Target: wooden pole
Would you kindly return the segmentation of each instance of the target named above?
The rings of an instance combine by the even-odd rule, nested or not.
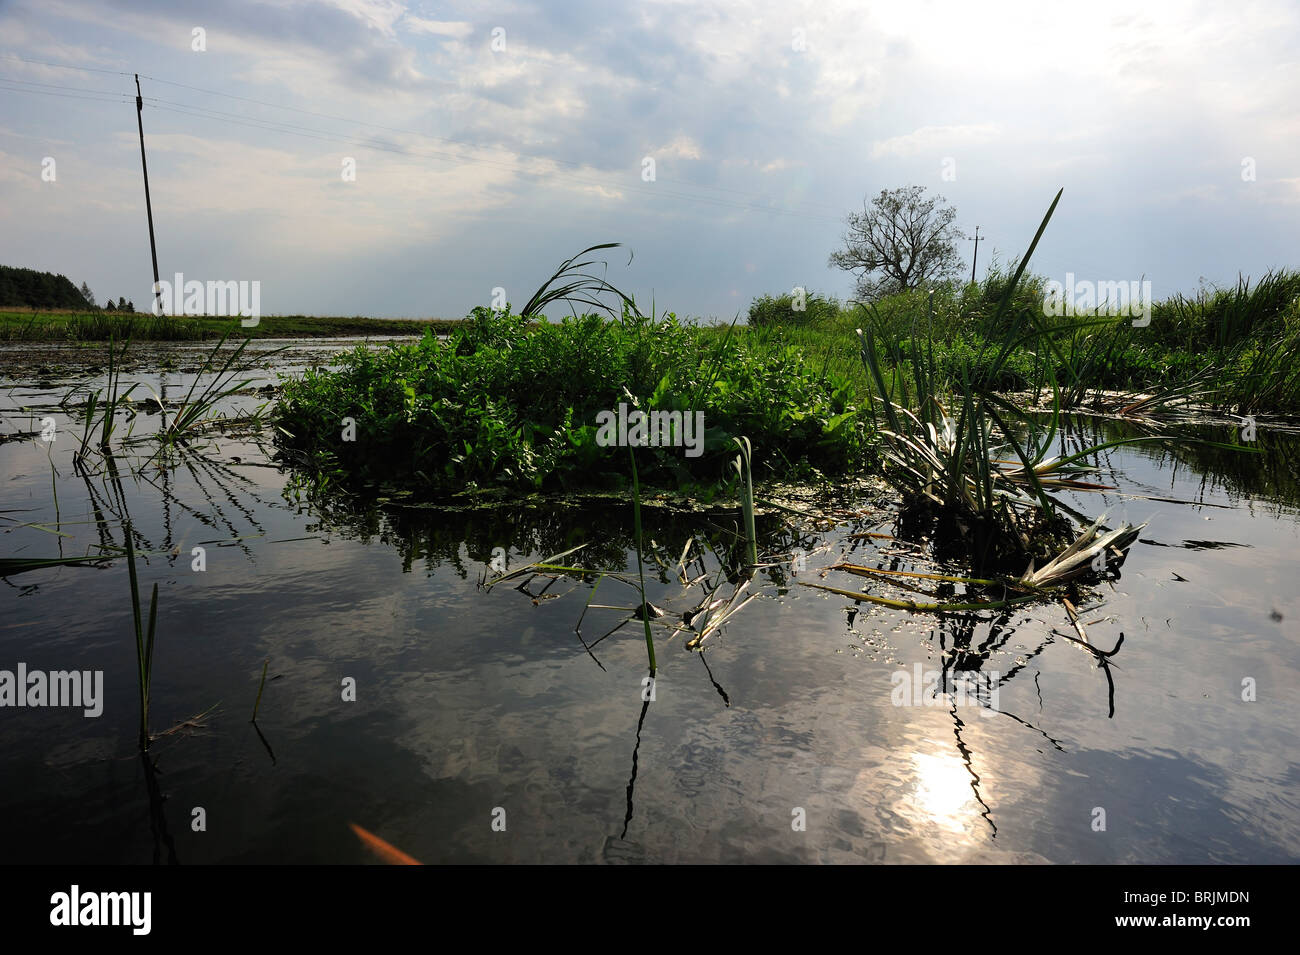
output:
[[[134,74],[137,88],[136,104],[142,163],[150,243],[154,278],[155,308],[155,314],[162,314],[162,304],[155,236],[152,215],[142,123],[142,98],[138,74]]]

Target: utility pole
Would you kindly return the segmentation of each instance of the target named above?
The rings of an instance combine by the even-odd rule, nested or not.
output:
[[[979,227],[977,224],[974,240],[975,244],[972,265],[971,281],[972,285],[976,280],[975,278],[976,270],[976,262],[978,253],[979,233]]]
[[[154,278],[155,308],[155,314],[162,314],[161,291],[157,258],[155,236],[152,215],[142,123],[142,98],[138,74],[134,74],[137,88],[136,104],[140,143],[150,243]]]

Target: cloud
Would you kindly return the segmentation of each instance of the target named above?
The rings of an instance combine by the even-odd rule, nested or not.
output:
[[[400,21],[401,29],[411,33],[450,37],[462,40],[473,32],[473,25],[467,22],[455,21],[434,21],[407,14]]]
[[[696,160],[701,159],[701,151],[699,145],[688,136],[678,135],[671,142],[650,150],[648,154],[657,157]]]
[[[905,158],[919,155],[934,156],[961,146],[975,145],[991,141],[998,135],[999,129],[993,124],[952,126],[927,126],[919,128],[910,133],[873,143],[870,155],[873,160],[891,156]]]
[[[1042,218],[1032,204],[1065,185],[1065,198],[1036,262],[1064,273],[1075,256],[1133,255],[1106,236],[1127,231],[1187,258],[1183,276],[1252,269],[1251,251],[1216,235],[1285,235],[1272,221],[1296,204],[1300,148],[1299,71],[1300,11],[1288,3],[1257,0],[1243,17],[1226,7],[1146,4],[1139,13],[1117,0],[1051,6],[1015,0],[998,19],[959,1],[865,6],[850,0],[721,0],[704,7],[686,0],[647,0],[627,8],[597,0],[513,0],[490,15],[468,0],[432,4],[388,0],[17,0],[0,8],[0,52],[110,70],[147,70],[145,125],[153,186],[169,242],[187,242],[191,261],[250,245],[287,272],[348,295],[346,270],[321,277],[320,262],[351,250],[417,262],[435,248],[445,271],[427,276],[428,295],[470,296],[467,272],[502,253],[508,233],[514,269],[549,275],[554,251],[611,237],[637,242],[637,268],[668,269],[646,282],[691,314],[731,313],[730,289],[715,277],[736,270],[737,293],[749,299],[789,280],[849,289],[849,278],[824,271],[848,210],[881,189],[913,182],[940,188],[963,215],[1014,247]],[[75,207],[83,212],[79,228],[107,251],[80,271],[133,268],[141,253],[111,239],[141,201],[131,106],[0,91],[0,148],[24,171],[58,142],[58,196],[0,176],[0,260],[66,254],[55,236]],[[118,91],[132,86],[130,78],[0,61],[0,75]],[[1179,240],[1197,210],[1224,222],[1193,250]],[[1261,182],[1239,189],[1239,162],[1257,157]],[[1059,227],[1074,210],[1101,208],[1110,218]],[[359,160],[356,184],[339,181],[339,160],[347,154]],[[658,187],[641,182],[641,159],[660,159]],[[190,29],[207,29],[208,53],[190,52]],[[958,179],[940,181],[941,158],[957,157]],[[498,24],[508,32],[505,51],[491,49],[489,31]],[[1142,272],[1147,263],[1097,263],[1092,268]]]
[[[315,92],[341,84],[384,91],[429,89],[437,85],[415,67],[415,52],[396,42],[394,24],[403,14],[404,6],[394,0],[294,0],[285,4],[258,0],[227,0],[218,6],[198,0],[40,0],[44,12],[67,21],[84,23],[162,48],[210,58],[251,57],[261,61],[261,76],[268,77],[281,65],[280,77],[299,75],[313,80]],[[207,32],[207,53],[190,52],[191,30],[199,25]]]
[[[11,183],[18,187],[32,189],[40,186],[40,167],[25,158],[0,151],[0,183]]]

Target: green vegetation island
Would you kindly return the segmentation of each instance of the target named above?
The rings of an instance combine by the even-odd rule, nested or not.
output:
[[[595,245],[562,263],[519,312],[476,307],[464,321],[439,322],[269,317],[246,329],[238,319],[167,317],[108,311],[0,315],[0,332],[15,340],[107,340],[221,337],[208,365],[226,370],[234,360],[219,354],[227,338],[394,334],[420,336],[413,341],[357,344],[325,366],[283,380],[270,420],[282,455],[314,479],[315,490],[394,491],[419,498],[589,490],[669,489],[700,503],[752,495],[753,480],[827,486],[854,476],[881,477],[897,491],[906,511],[940,523],[940,537],[967,542],[998,561],[1051,556],[1073,535],[1049,491],[1087,486],[1089,448],[1067,457],[1050,454],[1065,413],[1088,412],[1139,421],[1152,433],[1118,442],[1174,442],[1155,425],[1214,413],[1253,422],[1255,415],[1300,413],[1300,271],[1279,271],[1187,297],[1180,295],[1120,312],[1106,303],[1061,307],[1059,288],[1026,268],[1060,198],[1058,193],[1024,256],[969,283],[914,267],[924,256],[889,263],[838,252],[831,261],[885,278],[859,288],[874,296],[870,302],[842,302],[803,288],[753,301],[746,324],[685,322],[673,313],[647,314],[599,273],[597,254],[618,244]],[[880,194],[879,215],[908,202],[933,217],[935,207],[914,189]],[[544,310],[564,303],[573,314],[551,322]],[[952,243],[934,242],[940,273]]]

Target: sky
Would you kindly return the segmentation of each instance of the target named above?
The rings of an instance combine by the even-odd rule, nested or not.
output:
[[[1300,264],[1300,2],[1213,3],[1011,2],[739,2],[578,0],[560,3],[435,3],[388,0],[0,0],[0,263],[59,272],[105,296],[147,303],[153,283],[134,97],[137,72],[161,277],[260,283],[262,314],[461,317],[501,289],[517,310],[563,260],[598,242],[626,245],[607,254],[609,280],[648,307],[692,318],[731,320],[757,296],[801,287],[849,298],[854,277],[827,264],[844,239],[844,217],[883,190],[918,184],[952,204],[966,233],[980,227],[978,270],[1022,254],[1058,189],[1064,194],[1030,267],[1057,281],[1150,281],[1156,298]],[[969,270],[973,241],[959,246]]]

